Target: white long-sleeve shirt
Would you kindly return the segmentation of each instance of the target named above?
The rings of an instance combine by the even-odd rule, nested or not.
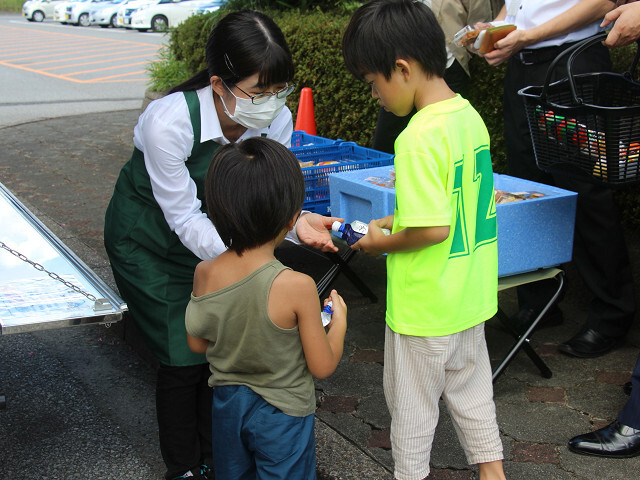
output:
[[[514,24],[519,29],[530,29],[551,20],[579,3],[582,0],[505,0],[507,14],[505,19],[507,23]],[[567,43],[579,41],[594,35],[603,30],[600,28],[601,18],[599,20],[582,28],[568,33],[544,40],[527,48],[533,49],[552,46],[557,46]]]
[[[191,152],[194,141],[194,134],[186,101],[183,94],[179,92],[162,98],[150,103],[139,119],[134,131],[134,144],[143,154],[154,197],[162,211],[169,226],[178,236],[183,244],[200,259],[211,259],[224,252],[226,248],[210,220],[200,209],[202,205],[196,194],[197,190],[195,183],[191,178],[185,163]],[[211,139],[222,146],[231,142],[224,137],[215,106],[211,85],[197,91],[200,104],[201,136],[200,143]],[[237,141],[256,136],[265,136],[289,147],[293,128],[291,112],[286,106],[268,128],[260,129],[248,129]],[[287,238],[293,241],[299,242],[293,230]]]

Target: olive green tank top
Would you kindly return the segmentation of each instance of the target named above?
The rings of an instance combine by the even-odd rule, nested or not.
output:
[[[209,381],[210,386],[235,385],[245,385],[261,396],[266,401],[288,415],[300,417],[312,414],[315,410],[315,396],[313,378],[307,366],[297,326],[291,329],[280,328],[271,321],[268,312],[268,299],[272,283],[278,274],[288,267],[275,260],[264,265],[243,279],[221,290],[197,297],[192,296],[186,311],[186,328],[190,335],[211,341],[206,354],[212,374]]]

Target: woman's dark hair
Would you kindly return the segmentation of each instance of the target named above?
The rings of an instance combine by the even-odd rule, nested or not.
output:
[[[422,2],[411,0],[374,0],[358,8],[352,17],[344,33],[342,49],[346,67],[357,79],[362,80],[367,73],[382,74],[388,80],[391,76],[397,59],[416,60],[428,75],[444,76],[447,58],[444,33],[431,10]]]
[[[288,148],[277,142],[263,137],[253,137],[240,142],[224,145],[217,150],[207,172],[205,183],[205,195],[208,215],[226,247],[241,255],[245,250],[257,247],[275,239],[285,228],[287,224],[302,208],[305,196],[305,183],[300,165],[294,154]]]
[[[282,31],[270,17],[258,11],[247,10],[229,13],[216,23],[209,36],[206,47],[206,61],[207,67],[183,83],[171,89],[170,93],[182,91],[196,90],[209,85],[211,76],[217,75],[229,86],[233,85],[247,77],[259,73],[258,87],[265,87],[279,83],[291,82],[294,75],[294,68],[292,56]]]

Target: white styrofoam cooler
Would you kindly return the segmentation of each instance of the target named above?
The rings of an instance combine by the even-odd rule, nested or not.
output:
[[[494,174],[495,188],[510,192],[541,192],[544,197],[497,205],[499,276],[507,276],[557,265],[571,260],[572,252],[577,194],[566,190],[505,175]],[[387,177],[392,167],[383,167],[331,174],[329,178],[331,210],[332,216],[344,217],[346,221],[360,220],[365,222],[393,214],[395,202],[395,190],[376,185],[364,180],[369,177]]]

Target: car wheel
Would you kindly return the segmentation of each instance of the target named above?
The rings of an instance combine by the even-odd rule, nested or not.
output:
[[[32,20],[36,22],[41,22],[44,20],[45,16],[44,12],[40,11],[34,11],[32,15]]]
[[[113,14],[110,20],[110,26],[114,28],[117,28],[118,24],[117,23],[117,14]]]
[[[168,28],[168,21],[166,17],[162,15],[158,15],[154,17],[153,18],[151,22],[151,27],[154,32],[163,32],[167,30]]]
[[[79,16],[78,21],[78,25],[83,26],[85,27],[90,25],[90,21],[89,14],[87,13],[83,13]]]

